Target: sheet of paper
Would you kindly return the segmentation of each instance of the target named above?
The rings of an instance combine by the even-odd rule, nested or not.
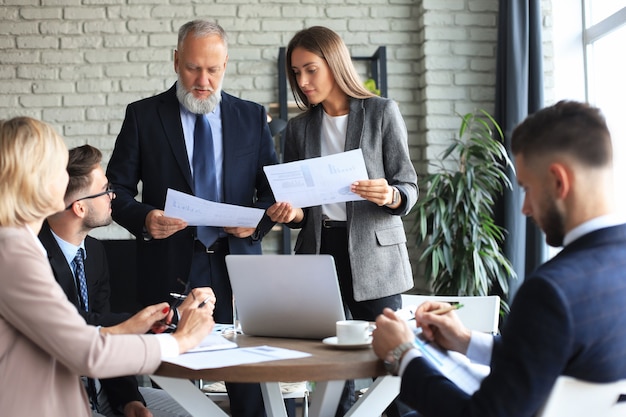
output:
[[[263,167],[277,202],[290,202],[295,207],[307,207],[325,204],[360,200],[364,200],[350,191],[350,185],[355,181],[369,179],[361,149],[353,150],[327,156]]]
[[[195,370],[202,369],[209,369],[270,361],[277,360],[301,358],[311,356],[310,354],[303,352],[268,346],[253,347],[191,353],[186,353],[174,358],[165,358],[164,361]]]
[[[263,216],[264,210],[255,208],[245,207],[209,201],[184,193],[169,188],[167,191],[164,211],[166,216],[183,219],[191,226],[240,227],[256,227]]]
[[[195,348],[188,351],[189,352],[195,352],[210,351],[226,349],[230,349],[237,348],[237,344],[227,339],[220,334],[213,332],[203,339],[199,345]]]
[[[429,360],[432,365],[461,389],[471,395],[479,388],[482,381],[490,372],[490,368],[487,366],[473,363],[465,356],[457,352],[446,351],[437,345],[426,340],[421,334],[421,329],[413,329],[416,334],[415,343],[422,352],[424,357]]]

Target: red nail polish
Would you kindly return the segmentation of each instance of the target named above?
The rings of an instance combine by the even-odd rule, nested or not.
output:
[[[162,310],[162,314],[163,312],[164,314],[169,312],[170,308],[169,306],[167,307],[166,307]]]

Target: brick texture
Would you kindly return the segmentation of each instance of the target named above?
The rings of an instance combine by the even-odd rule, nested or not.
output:
[[[164,91],[175,79],[172,61],[178,27],[186,21],[200,17],[216,19],[229,33],[229,61],[224,89],[233,95],[256,101],[275,111],[278,98],[276,60],[279,46],[285,46],[296,30],[315,25],[325,25],[340,33],[354,56],[370,55],[381,45],[387,45],[389,96],[397,101],[408,127],[410,150],[418,173],[425,174],[429,162],[455,133],[458,124],[454,114],[480,108],[493,111],[496,58],[497,0],[315,0],[229,0],[194,2],[178,0],[1,0],[0,25],[3,29],[0,40],[0,118],[28,115],[42,119],[56,127],[70,146],[90,143],[100,147],[108,161],[128,103]],[[93,233],[101,238],[129,238],[129,234],[119,226],[113,225]],[[416,259],[410,216],[405,219],[412,259]],[[267,252],[277,251],[278,239],[271,237],[264,242]],[[544,13],[550,14],[550,0],[543,0]]]

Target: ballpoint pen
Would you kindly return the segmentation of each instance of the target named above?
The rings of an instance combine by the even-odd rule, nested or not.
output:
[[[442,315],[454,310],[457,310],[463,307],[463,304],[455,304],[447,307],[443,307],[432,311],[427,312],[429,313],[437,315]],[[412,321],[416,320],[414,315],[412,317],[408,319],[408,321]],[[415,313],[411,310],[411,315]]]
[[[455,304],[447,307],[443,307],[429,312],[429,313],[438,315],[442,315],[454,310],[457,310],[463,307],[463,304]]]
[[[168,294],[173,298],[177,299],[178,300],[185,300],[187,297],[187,295],[180,294],[178,293],[172,292]]]
[[[177,326],[177,325],[172,323],[168,323],[165,318],[160,320],[154,324],[157,324],[163,326],[170,330],[176,330]]]
[[[173,298],[177,300],[177,302],[172,305],[171,306],[172,309],[175,309],[181,301],[185,300],[187,297],[187,295],[177,293],[173,292],[170,292],[169,295]],[[176,324],[166,322],[164,318],[158,322],[158,323],[163,326],[170,330],[174,330],[177,328]],[[193,296],[193,291],[192,294]]]
[[[198,305],[198,308],[201,308],[205,306],[207,302],[211,299],[211,297],[207,297],[205,300]]]
[[[172,330],[176,330],[177,327],[176,324],[170,323],[165,323],[164,321],[160,321],[159,324],[165,326],[167,329]]]

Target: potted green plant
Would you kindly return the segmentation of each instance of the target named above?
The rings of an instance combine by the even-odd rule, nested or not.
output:
[[[421,193],[414,209],[417,232],[417,246],[424,249],[419,259],[432,290],[436,295],[489,295],[497,282],[504,299],[508,292],[508,279],[517,277],[510,262],[506,257],[500,245],[505,237],[505,230],[496,224],[493,218],[494,201],[511,183],[505,170],[512,165],[503,143],[503,132],[488,111],[481,111],[460,115],[461,123],[458,136],[434,164],[436,171],[420,179]]]

